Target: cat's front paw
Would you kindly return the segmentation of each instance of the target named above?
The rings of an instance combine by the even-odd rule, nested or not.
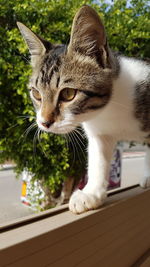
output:
[[[143,179],[140,181],[140,185],[142,188],[146,188],[150,187],[150,176],[148,177],[141,178]]]
[[[79,190],[76,190],[72,195],[69,202],[69,208],[73,213],[78,214],[82,213],[86,211],[95,209],[99,207],[103,204],[106,197],[106,191],[100,191],[98,195],[94,194],[87,193],[83,191]]]

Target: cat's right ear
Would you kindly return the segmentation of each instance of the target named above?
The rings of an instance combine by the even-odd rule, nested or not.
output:
[[[46,51],[50,50],[52,47],[51,43],[43,39],[31,31],[30,29],[20,22],[17,22],[17,25],[24,39],[28,46],[30,54],[31,54],[31,60],[32,58],[32,57],[36,57],[40,56],[40,57],[46,53]]]
[[[76,52],[85,56],[95,57],[98,64],[104,68],[110,65],[110,54],[106,36],[105,29],[101,20],[95,10],[89,6],[85,5],[81,7],[75,16],[73,22],[71,34],[70,42],[68,46],[68,52],[73,53],[71,52]]]

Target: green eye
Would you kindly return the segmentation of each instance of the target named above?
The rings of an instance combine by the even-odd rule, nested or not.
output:
[[[41,95],[39,91],[33,87],[31,89],[33,97],[38,101],[41,101]]]
[[[77,91],[76,89],[70,88],[67,88],[63,89],[60,93],[60,100],[63,101],[69,101],[73,100],[76,95]]]

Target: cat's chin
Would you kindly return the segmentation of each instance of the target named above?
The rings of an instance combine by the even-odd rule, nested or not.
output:
[[[64,127],[66,128],[60,127],[55,128],[57,127],[51,127],[47,129],[48,128],[43,127],[38,125],[39,128],[43,131],[47,132],[47,133],[62,134],[67,134],[73,131],[74,129],[75,131],[75,127]]]

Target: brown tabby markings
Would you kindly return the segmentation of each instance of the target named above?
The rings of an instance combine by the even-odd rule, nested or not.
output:
[[[150,107],[150,74],[146,81],[141,81],[140,83],[136,84],[135,102],[135,117],[140,121],[141,125],[141,130],[146,132],[150,132],[150,111],[149,113]],[[148,139],[149,137],[150,135],[148,135]]]
[[[36,88],[41,93],[42,99],[41,106],[37,104],[34,98],[32,98],[34,104],[37,110],[41,110],[41,114],[44,119],[62,121],[67,113],[77,115],[88,112],[88,111],[102,108],[108,103],[113,93],[112,90],[113,81],[119,76],[119,62],[117,54],[112,53],[108,46],[104,27],[99,17],[96,12],[87,6],[83,6],[74,18],[69,46],[67,47],[64,45],[52,45],[36,35],[25,26],[19,23],[18,25],[29,47],[31,55],[31,60],[33,68],[33,72],[31,80],[31,86]],[[68,103],[61,103],[59,96],[61,89],[62,91],[65,87],[76,89],[77,91],[76,97]]]
[[[51,85],[51,80],[56,74],[60,75],[57,78],[56,83],[54,88],[49,87],[49,91],[51,88],[51,99],[54,94],[58,89],[61,78],[61,74],[63,74],[64,85],[67,82],[67,87],[76,88],[81,92],[81,99],[73,102],[71,109],[74,114],[79,114],[87,111],[87,109],[95,109],[103,107],[109,100],[111,96],[112,92],[112,76],[118,76],[118,69],[113,73],[108,69],[100,68],[96,61],[90,57],[83,57],[77,52],[72,55],[71,53],[66,54],[65,47],[59,46],[51,50],[45,57],[41,65],[39,77],[41,77],[42,88]],[[116,66],[118,66],[117,61],[117,56],[116,59]]]

